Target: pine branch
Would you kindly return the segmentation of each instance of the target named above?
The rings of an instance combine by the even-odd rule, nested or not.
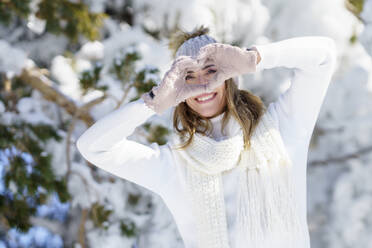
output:
[[[83,209],[82,211],[80,224],[79,229],[79,233],[78,231],[79,238],[78,238],[80,246],[83,248],[85,248],[86,247],[85,242],[85,224],[87,217],[89,209]]]
[[[4,215],[0,214],[0,231],[3,232],[8,232],[11,228],[7,219]]]
[[[60,221],[52,220],[45,218],[31,216],[30,219],[31,224],[34,226],[40,226],[44,227],[50,231],[54,234],[58,235],[63,236],[64,232],[64,229]]]
[[[326,165],[330,163],[342,163],[349,159],[358,158],[361,156],[366,154],[372,152],[372,146],[368,146],[352,153],[347,154],[340,157],[328,158],[330,159],[322,160],[315,160],[309,163],[310,166],[315,166]]]
[[[69,98],[52,85],[55,85],[49,78],[45,76],[45,70],[38,68],[33,68],[31,69],[24,69],[20,77],[23,82],[29,85],[40,92],[46,100],[52,101],[62,108],[67,112],[73,116],[70,128],[69,126],[67,145],[66,150],[67,155],[68,171],[71,171],[70,154],[71,134],[74,128],[75,124],[77,120],[82,120],[88,127],[94,124],[94,118],[89,114],[89,110],[94,106],[102,102],[107,98],[106,94],[87,103],[80,107],[77,107],[73,100]]]
[[[20,78],[24,83],[29,85],[40,92],[46,100],[54,102],[73,116],[76,115],[78,119],[82,120],[87,126],[91,126],[94,122],[93,118],[88,112],[91,106],[103,101],[107,97],[105,96],[97,99],[85,105],[79,109],[76,105],[72,99],[65,95],[56,88],[51,80],[45,76],[39,68],[34,68],[30,69],[24,69],[21,73]]]

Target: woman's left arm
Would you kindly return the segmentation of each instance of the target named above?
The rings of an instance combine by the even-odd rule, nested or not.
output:
[[[305,138],[308,142],[311,137],[319,112],[331,79],[336,67],[337,52],[334,40],[328,37],[322,36],[303,36],[283,40],[263,45],[252,45],[257,49],[261,59],[257,64],[256,71],[278,67],[282,67],[293,68],[294,73],[291,79],[290,87],[273,103],[273,107],[278,115],[279,126],[286,125],[286,128],[292,129],[292,133],[298,138]]]

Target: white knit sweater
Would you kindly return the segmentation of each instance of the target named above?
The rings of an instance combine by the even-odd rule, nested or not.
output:
[[[143,103],[142,99],[127,104],[105,116],[83,133],[76,144],[83,157],[98,167],[120,177],[140,185],[161,196],[174,218],[184,242],[186,248],[196,248],[195,220],[191,213],[190,203],[185,195],[184,171],[180,163],[173,155],[168,144],[160,146],[155,143],[147,146],[127,139],[137,126],[141,125],[155,113]],[[277,100],[269,104],[268,110],[277,124],[285,146],[292,160],[294,167],[296,196],[301,212],[301,220],[303,225],[307,226],[306,213],[306,166],[309,142],[324,98],[336,66],[336,48],[333,40],[323,36],[306,36],[292,38],[263,45],[255,45],[261,55],[261,60],[257,67],[258,72],[264,69],[269,69],[282,66],[293,69],[293,75],[289,89],[279,96]],[[233,239],[236,226],[234,222],[236,214],[235,212],[237,173],[234,169],[223,175],[224,196],[226,207],[227,221],[231,248],[245,247],[249,244],[236,244]],[[224,139],[220,131],[222,114],[212,119],[214,127],[212,137],[216,139]],[[309,235],[305,239],[298,241],[298,247],[310,247]],[[233,135],[237,129],[229,123],[226,130],[228,136]],[[278,244],[276,248],[282,247]]]

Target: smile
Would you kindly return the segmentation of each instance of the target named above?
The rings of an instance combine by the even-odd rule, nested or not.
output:
[[[199,97],[196,97],[195,99],[197,102],[203,104],[201,103],[206,103],[211,101],[216,97],[217,93],[215,92],[216,93],[206,94],[205,94]]]

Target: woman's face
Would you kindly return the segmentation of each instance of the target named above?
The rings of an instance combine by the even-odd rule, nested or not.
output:
[[[214,89],[211,93],[207,93],[191,97],[186,99],[186,104],[200,115],[207,118],[211,118],[220,114],[223,112],[226,105],[226,99],[225,95],[226,93],[225,86],[225,82]],[[212,77],[216,71],[216,67],[211,63],[206,65],[202,70],[196,71],[188,71],[186,78],[186,83],[195,84],[199,84],[206,83],[208,79],[212,78]]]

